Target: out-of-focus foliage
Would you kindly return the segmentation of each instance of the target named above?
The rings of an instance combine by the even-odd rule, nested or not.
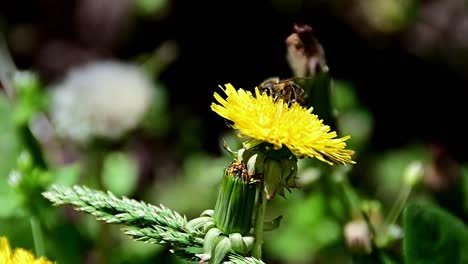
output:
[[[268,234],[267,251],[273,258],[292,263],[307,263],[308,260],[316,258],[323,253],[327,254],[325,250],[340,246],[342,236],[340,224],[333,219],[328,213],[327,205],[324,193],[317,192],[308,196],[300,193],[295,193],[290,195],[287,200],[283,200],[277,201],[274,212],[284,216],[281,228]],[[275,217],[272,212],[271,218]],[[342,262],[346,258],[343,256]]]
[[[12,109],[11,105],[3,95],[0,99],[0,147],[3,158],[0,164],[0,177],[1,181],[0,188],[0,200],[3,206],[0,207],[0,215],[4,217],[9,216],[14,214],[16,210],[14,194],[13,190],[9,187],[8,180],[8,174],[13,168],[20,151],[20,140],[16,132],[12,118]]]
[[[233,158],[224,148],[237,150],[242,147],[240,139],[208,109],[217,85],[237,81],[251,84],[270,76],[293,77],[287,67],[285,40],[294,22],[310,22],[325,52],[330,70],[326,75],[332,86],[323,86],[311,100],[314,112],[342,136],[351,135],[346,147],[355,151],[356,165],[326,167],[313,160],[299,160],[297,182],[299,188],[275,197],[268,205],[266,220],[281,219],[276,230],[265,232],[264,261],[274,263],[463,263],[467,262],[468,164],[465,156],[453,152],[440,137],[463,149],[463,96],[458,96],[466,85],[468,49],[468,6],[464,0],[332,0],[269,1],[231,4],[182,3],[166,0],[89,0],[80,1],[6,1],[0,5],[0,32],[5,34],[8,49],[19,69],[17,75],[10,75],[6,54],[0,54],[0,236],[7,236],[11,243],[34,252],[42,244],[44,255],[60,264],[99,263],[188,263],[177,258],[163,246],[134,241],[123,234],[119,227],[102,224],[94,218],[66,207],[54,208],[39,194],[54,185],[69,186],[80,184],[171,208],[191,219],[214,207],[221,177]],[[80,69],[103,61],[113,61],[120,65],[133,65],[118,71],[85,71],[77,75]],[[406,178],[408,167],[416,163],[422,166],[422,174],[409,184]],[[385,113],[377,111],[385,106]]]
[[[201,153],[195,153],[186,157],[181,165],[180,171],[175,175],[170,175],[165,183],[161,185],[154,185],[147,196],[149,200],[155,203],[162,203],[183,213],[192,218],[198,216],[203,211],[207,209],[214,209],[214,205],[220,182],[219,181],[223,174],[224,169],[230,164],[230,158],[225,156],[219,157],[215,157]],[[186,195],[191,193],[191,197]]]
[[[124,153],[119,153],[117,152],[108,154],[104,162],[103,166],[102,179],[103,187],[108,190],[119,196],[128,196],[134,192],[136,187],[137,181],[137,167],[134,160],[130,157]]]
[[[358,153],[367,149],[373,129],[373,115],[361,104],[353,86],[353,85],[345,81],[339,80],[334,80],[332,94],[332,102],[336,111],[337,123],[341,133],[345,135],[352,135],[351,139],[347,142],[350,148],[356,150]]]

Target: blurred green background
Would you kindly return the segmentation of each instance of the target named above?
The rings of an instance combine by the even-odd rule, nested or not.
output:
[[[267,218],[284,217],[280,228],[267,234],[265,259],[266,263],[350,263],[351,258],[346,249],[343,228],[347,218],[338,198],[329,193],[321,179],[343,172],[359,199],[376,201],[383,208],[381,214],[386,216],[404,186],[402,177],[411,161],[422,161],[425,167],[424,176],[410,194],[409,200],[440,206],[464,222],[468,219],[468,162],[463,135],[464,105],[468,82],[468,6],[463,0],[350,0],[201,1],[151,0],[20,0],[0,2],[0,30],[5,38],[6,48],[18,70],[34,72],[37,84],[25,84],[26,89],[18,91],[13,104],[8,95],[9,69],[1,52],[2,94],[0,101],[0,234],[8,237],[12,245],[34,250],[30,216],[35,214],[42,224],[46,256],[61,263],[99,263],[103,251],[107,263],[182,263],[161,246],[135,242],[124,236],[116,226],[104,227],[92,217],[76,212],[69,208],[54,208],[41,198],[37,191],[53,184],[83,184],[157,205],[162,204],[191,218],[214,206],[219,179],[232,158],[222,148],[225,140],[232,149],[240,148],[240,142],[222,119],[210,110],[213,94],[221,84],[231,83],[237,88],[251,89],[268,77],[290,78],[293,74],[286,60],[285,38],[292,32],[294,23],[309,24],[324,48],[333,81],[332,103],[335,113],[339,136],[352,135],[347,145],[356,152],[356,164],[344,172],[339,169],[319,170],[315,162],[301,161],[299,175],[300,189],[270,203]],[[112,74],[103,79],[93,72],[89,82],[71,81],[74,71],[103,60],[138,65],[146,77],[130,76],[128,80]],[[22,163],[20,153],[24,153],[25,127],[31,131],[49,166],[47,170],[37,172]],[[66,122],[67,133],[97,133],[92,124],[105,124],[103,133],[114,133],[116,127],[126,127],[121,134],[109,140],[100,135],[79,142],[60,133],[53,121],[55,117]],[[46,179],[41,182],[15,184],[18,175],[11,171]],[[151,91],[144,94],[123,86],[127,81],[137,87],[150,87]],[[61,97],[53,94],[62,87],[73,87],[71,94]],[[69,103],[75,94],[84,101]],[[144,108],[135,98],[147,98]],[[108,114],[101,120],[98,111]],[[138,117],[120,117],[131,113]],[[110,88],[101,91],[108,83]]]

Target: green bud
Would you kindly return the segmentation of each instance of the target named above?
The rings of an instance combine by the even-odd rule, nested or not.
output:
[[[8,176],[8,182],[10,185],[11,186],[15,188],[20,185],[21,182],[23,178],[23,176],[21,172],[17,170],[14,170],[10,172]]]
[[[29,121],[38,111],[46,106],[46,99],[40,91],[41,86],[40,81],[37,74],[27,71],[22,71],[15,73],[13,80],[14,86],[16,90],[17,99],[13,115],[13,119],[16,125],[22,126],[26,125]]]
[[[230,165],[225,171],[220,187],[213,217],[215,220],[216,226],[226,234],[237,233],[246,234],[252,227],[252,221],[254,213],[257,194],[257,190],[259,185],[259,180],[255,178],[255,175],[248,174],[246,163],[235,160]]]
[[[401,227],[395,224],[391,224],[382,230],[378,233],[376,238],[375,241],[376,246],[380,248],[388,248],[394,246],[397,242],[402,240],[403,238],[403,231]]]
[[[30,90],[37,89],[40,87],[40,82],[38,77],[35,73],[28,71],[19,71],[14,75],[14,79],[13,80],[16,88],[20,90],[20,92],[26,92]]]
[[[29,172],[33,167],[33,160],[30,153],[27,151],[22,151],[18,157],[17,161],[17,165],[18,169],[22,172]]]
[[[382,207],[381,203],[379,201],[375,200],[365,200],[361,201],[361,211],[363,211],[365,213],[370,216],[377,215],[381,215]]]
[[[412,161],[406,168],[404,172],[403,179],[404,184],[409,187],[413,187],[414,186],[418,183],[420,182],[424,175],[424,167],[422,162],[420,161]]]

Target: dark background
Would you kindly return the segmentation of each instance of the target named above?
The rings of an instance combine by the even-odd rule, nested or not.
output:
[[[169,90],[171,108],[177,121],[172,129],[176,131],[178,122],[183,123],[186,112],[200,119],[204,149],[214,152],[218,152],[218,145],[213,143],[213,138],[226,129],[225,123],[209,109],[213,92],[218,89],[218,85],[230,82],[236,87],[250,89],[269,76],[290,77],[292,74],[285,58],[286,52],[285,39],[291,33],[294,23],[306,23],[313,27],[317,37],[325,48],[326,56],[333,77],[354,83],[361,102],[374,114],[375,124],[371,147],[376,151],[405,145],[413,140],[446,145],[457,159],[466,161],[464,135],[464,108],[467,80],[463,67],[453,66],[464,64],[463,57],[456,57],[449,61],[441,56],[422,56],[409,52],[403,40],[408,32],[403,30],[389,34],[362,34],[347,18],[349,4],[337,9],[327,1],[300,1],[299,8],[290,11],[278,9],[269,1],[171,1],[166,15],[155,19],[139,17],[125,8],[125,1],[87,0],[81,1],[45,0],[31,1],[1,1],[0,13],[7,35],[15,25],[27,25],[34,34],[28,52],[18,52],[12,47],[14,59],[19,67],[38,69],[46,83],[61,77],[68,68],[98,57],[113,57],[130,60],[142,52],[149,52],[165,40],[175,40],[179,49],[179,56],[160,77]],[[64,50],[53,52],[47,45],[52,42],[66,43]],[[82,10],[83,15],[80,20],[76,10]],[[91,8],[81,8],[86,2]],[[178,140],[169,136],[166,140]],[[101,12],[92,12],[93,7]]]

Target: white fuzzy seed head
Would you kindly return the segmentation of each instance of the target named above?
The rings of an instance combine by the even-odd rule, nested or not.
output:
[[[153,88],[151,81],[141,70],[138,66],[114,61],[104,61],[88,64],[71,70],[66,76],[62,82],[53,87],[51,117],[59,135],[84,144],[95,137],[101,137],[116,139],[126,132],[136,127],[152,102]]]

